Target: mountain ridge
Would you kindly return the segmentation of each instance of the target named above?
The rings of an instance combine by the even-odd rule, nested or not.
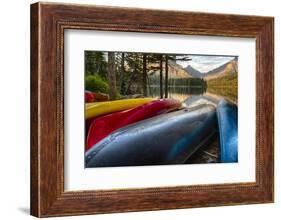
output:
[[[236,56],[235,58],[224,64],[220,65],[220,66],[209,71],[205,73],[203,73],[192,66],[190,65],[184,68],[179,64],[174,61],[170,60],[168,64],[169,72],[169,78],[179,79],[182,78],[186,79],[187,78],[202,78],[208,81],[209,80],[216,78],[221,77],[232,74],[232,73],[237,72],[238,64],[238,59]],[[161,71],[157,70],[152,72],[155,73],[153,74],[159,75]],[[156,68],[160,65],[155,63],[150,65]],[[164,64],[163,73],[164,74],[165,72],[165,66]]]
[[[176,61],[169,60],[168,65],[168,70],[169,78],[179,79],[180,78],[193,78],[193,76],[186,72],[186,70],[180,65],[175,62]],[[150,64],[150,68],[151,66],[155,68],[156,68],[160,65],[157,63],[152,63],[154,64]],[[151,72],[157,75],[161,74],[159,70],[154,70],[156,71]],[[163,76],[165,73],[165,65],[163,65]]]
[[[238,59],[236,56],[235,58],[224,64],[205,73],[203,73],[196,69],[190,65],[184,68],[187,72],[189,74],[193,77],[198,78],[203,78],[207,80],[208,80],[226,75],[236,72],[237,72],[238,64],[237,66]]]
[[[190,65],[188,65],[188,66],[184,68],[186,72],[195,78],[203,78],[204,74]]]
[[[235,58],[224,64],[210,71],[205,74],[204,79],[209,80],[216,78],[222,77],[227,75],[231,75],[238,72],[238,59],[236,56]]]

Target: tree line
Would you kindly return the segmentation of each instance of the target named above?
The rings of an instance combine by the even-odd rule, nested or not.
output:
[[[192,60],[186,55],[177,55],[149,53],[114,52],[85,51],[85,62],[86,84],[86,89],[90,90],[94,90],[97,88],[92,88],[93,83],[87,83],[87,79],[90,79],[96,83],[95,87],[101,88],[99,92],[105,92],[109,94],[110,101],[116,99],[120,96],[128,96],[136,94],[141,94],[144,96],[148,96],[148,88],[150,83],[159,85],[160,89],[159,98],[168,97],[168,89],[169,85],[196,85],[202,83],[200,78],[196,81],[189,79],[173,79],[169,78],[169,61],[187,61]]]

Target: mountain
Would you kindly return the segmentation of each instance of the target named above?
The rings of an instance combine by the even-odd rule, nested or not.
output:
[[[238,60],[239,59],[235,58],[234,59],[212,70],[208,72],[204,73],[203,73],[189,65],[185,68],[184,68],[187,73],[193,77],[198,78],[204,78],[205,80],[209,80],[227,75],[237,72],[238,64],[237,66]]]
[[[169,78],[176,78],[174,79],[181,78],[204,78],[205,80],[209,80],[225,76],[230,75],[233,73],[237,72],[238,66],[238,60],[239,59],[235,58],[234,59],[210,71],[205,73],[203,73],[196,69],[190,65],[184,68],[180,65],[175,62],[170,60],[169,63]],[[150,66],[152,66],[156,68],[160,65],[156,63],[154,64],[150,64]],[[156,73],[156,75],[159,75],[159,70],[157,70],[153,73]],[[164,74],[165,72],[165,66],[164,64],[163,73]]]
[[[190,75],[195,78],[203,78],[204,76],[204,74],[194,68],[190,65],[189,65],[185,68],[183,69]]]
[[[168,63],[168,74],[169,78],[175,78],[173,79],[184,78],[192,78],[193,76],[186,72],[186,70],[180,65],[175,62],[170,60]],[[150,63],[148,66],[148,68],[157,68],[152,72],[156,75],[159,75],[160,73],[159,69],[157,69],[159,66],[159,64],[157,63]],[[165,74],[165,64],[163,64],[163,77]]]
[[[213,70],[208,73],[205,79],[207,84],[207,92],[217,94],[222,96],[226,96],[232,101],[236,103],[237,103],[238,93],[238,59],[236,58],[227,63]]]
[[[192,78],[192,75],[187,72],[182,66],[173,61],[169,61],[169,65],[168,68],[169,68],[168,70],[169,78]]]
[[[231,75],[238,72],[237,70],[238,68],[238,59],[237,57],[232,60],[204,74],[204,78],[205,80],[209,80],[225,76],[230,75]]]

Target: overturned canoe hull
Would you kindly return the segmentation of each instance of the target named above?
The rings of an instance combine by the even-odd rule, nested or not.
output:
[[[226,100],[221,100],[218,105],[217,108],[217,114],[219,131],[220,139],[220,148],[221,154],[220,159],[222,163],[229,163],[238,162],[238,111],[237,106],[230,102]]]
[[[199,109],[189,112],[186,110],[181,110],[161,115],[141,121],[117,130],[99,142],[92,148],[86,152],[85,159],[85,167],[102,167],[125,166],[157,165],[172,164],[182,164],[197,150],[210,140],[217,131],[217,121],[215,108],[210,105],[205,105]]]
[[[86,148],[87,150],[94,146],[98,142],[104,138],[112,132],[118,129],[128,125],[148,118],[171,111],[175,110],[181,107],[181,102],[177,100],[173,99],[159,99],[161,100],[156,100],[146,104],[139,106],[135,108],[119,112],[113,113],[103,116],[98,117],[91,121],[91,124],[87,135]]]

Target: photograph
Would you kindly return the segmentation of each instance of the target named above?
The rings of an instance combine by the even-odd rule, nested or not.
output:
[[[51,217],[107,214],[164,210],[239,205],[260,204],[258,210],[267,203],[274,203],[274,145],[275,106],[274,90],[275,86],[274,73],[275,48],[274,37],[277,12],[276,6],[266,12],[264,5],[256,12],[242,9],[241,5],[233,7],[219,3],[215,4],[212,11],[204,4],[199,7],[184,5],[161,7],[134,5],[113,5],[37,2],[31,4],[30,10],[21,10],[29,13],[24,34],[28,37],[30,45],[27,62],[21,58],[28,67],[20,69],[31,70],[28,78],[20,70],[21,83],[26,80],[29,89],[27,93],[30,103],[30,126],[22,132],[30,147],[28,154],[2,154],[18,155],[25,160],[29,158],[30,175],[26,175],[26,168],[19,172],[12,172],[7,168],[7,173],[21,173],[27,176],[29,199],[25,190],[22,201],[29,201],[31,215],[37,217]],[[19,110],[27,117],[20,98],[10,100],[21,104]],[[12,57],[17,49],[10,48],[13,44],[8,44]],[[7,83],[6,93],[11,90],[11,84]],[[6,167],[12,158],[6,156]],[[15,123],[8,122],[14,131]],[[7,74],[13,65],[8,65]],[[25,32],[30,26],[30,34]],[[30,137],[24,133],[29,130]],[[9,142],[14,139],[15,131]]]
[[[223,163],[238,163],[238,56],[232,55],[190,54],[174,54],[104,51],[95,51],[85,50],[84,55],[85,93],[85,168],[135,166]]]

